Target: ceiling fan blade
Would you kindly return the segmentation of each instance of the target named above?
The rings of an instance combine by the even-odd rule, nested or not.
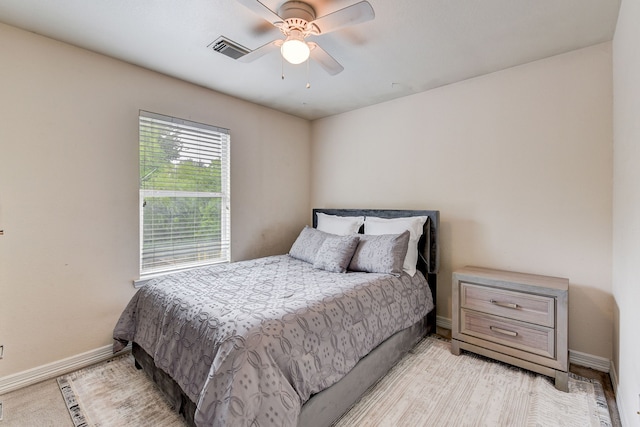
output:
[[[311,58],[315,60],[325,71],[331,75],[335,75],[343,71],[344,67],[338,62],[329,54],[314,42],[314,46],[311,50],[310,54]]]
[[[360,2],[336,11],[312,21],[312,24],[318,28],[321,35],[348,26],[357,24],[371,20],[375,18],[375,13],[371,5],[366,1],[360,1]]]
[[[236,0],[240,3],[264,19],[272,24],[283,21],[283,19],[271,10],[258,0]]]
[[[242,56],[237,59],[240,62],[248,63],[253,61],[267,54],[279,49],[281,44],[281,40],[274,40]]]

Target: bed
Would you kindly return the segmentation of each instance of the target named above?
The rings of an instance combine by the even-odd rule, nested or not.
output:
[[[439,211],[417,210],[313,209],[313,229],[304,229],[289,254],[191,270],[152,280],[133,297],[114,329],[114,352],[131,342],[136,363],[162,390],[172,404],[191,426],[256,425],[329,426],[351,407],[365,391],[387,372],[398,360],[430,331],[435,331],[435,306],[439,254],[438,241]],[[328,217],[381,219],[421,217],[425,219],[417,245],[416,274],[403,273],[385,274],[359,267],[354,254],[349,267],[361,271],[336,272],[332,264],[318,266],[293,253],[304,233],[318,237],[318,217]],[[391,239],[407,243],[409,232],[398,235],[361,236],[354,241]],[[353,243],[352,236],[330,236],[327,240]],[[210,288],[214,282],[225,284],[221,287]],[[318,255],[327,248],[325,243]]]

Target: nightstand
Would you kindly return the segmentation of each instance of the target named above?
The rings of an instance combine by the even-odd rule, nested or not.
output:
[[[568,392],[568,279],[543,276],[474,267],[466,267],[453,273],[452,290],[452,353],[456,355],[463,349],[554,378],[556,388]]]

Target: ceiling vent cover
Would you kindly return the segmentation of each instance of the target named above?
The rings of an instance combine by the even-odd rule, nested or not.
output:
[[[238,59],[251,51],[242,46],[222,36],[221,36],[210,44],[208,47],[210,47],[215,51],[220,53],[233,59]]]

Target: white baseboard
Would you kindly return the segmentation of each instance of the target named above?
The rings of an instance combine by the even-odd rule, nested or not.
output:
[[[636,420],[629,419],[629,414],[631,414],[631,417],[634,418],[634,413],[636,413],[635,409],[631,410],[627,410],[625,403],[626,403],[620,393],[619,393],[614,389],[616,392],[616,403],[618,411],[618,414],[620,418],[620,424],[623,426],[632,426],[631,422]]]
[[[611,360],[609,359],[573,350],[569,350],[569,362],[573,364],[593,369],[605,373],[609,373],[610,371]]]
[[[452,330],[452,323],[451,319],[442,317],[443,316],[436,316],[436,326],[446,329]]]
[[[612,384],[612,387],[615,395],[617,408],[618,408],[618,413],[620,417],[620,421],[623,426],[631,425],[630,420],[627,419],[627,413],[633,413],[633,411],[626,410],[625,403],[621,394],[618,390],[618,385],[619,383],[617,371],[615,365],[613,361],[611,361],[610,369],[609,373]]]
[[[0,378],[0,395],[34,384],[46,380],[58,377],[59,376],[114,357],[111,344],[103,347],[38,367]],[[129,346],[122,351],[131,350]]]
[[[618,378],[617,373],[613,359],[610,364],[610,368],[609,373],[612,384],[612,388],[613,388],[615,394],[618,395],[617,391],[618,383]]]

